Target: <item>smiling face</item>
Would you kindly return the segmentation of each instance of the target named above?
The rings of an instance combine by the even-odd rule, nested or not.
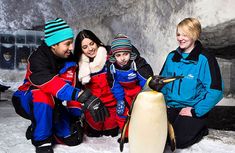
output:
[[[128,52],[117,52],[119,53],[115,53],[114,56],[118,65],[123,66],[127,64],[130,59],[130,53]]]
[[[182,51],[186,53],[190,53],[193,49],[195,45],[195,43],[198,39],[200,35],[201,31],[201,25],[198,19],[194,18],[186,18],[180,22],[177,26],[176,33],[177,40],[179,44],[179,46],[182,50]]]
[[[84,38],[81,43],[82,50],[85,55],[90,58],[92,58],[96,57],[98,48],[98,46],[95,42],[88,38]]]
[[[51,49],[54,54],[58,57],[63,58],[68,58],[71,53],[73,49],[73,39],[70,39],[63,41],[55,45],[51,46]]]
[[[179,28],[178,27],[176,34],[176,36],[180,49],[186,53],[190,53],[193,49],[195,45],[195,40],[184,31],[183,29]]]

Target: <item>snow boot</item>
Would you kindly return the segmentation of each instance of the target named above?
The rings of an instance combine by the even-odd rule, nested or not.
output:
[[[54,153],[53,149],[51,144],[44,144],[40,146],[36,146],[36,153]]]
[[[32,125],[31,125],[27,128],[26,133],[25,135],[27,140],[31,139],[32,135]]]

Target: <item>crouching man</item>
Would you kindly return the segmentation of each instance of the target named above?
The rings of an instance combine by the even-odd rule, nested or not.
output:
[[[74,35],[72,30],[63,19],[57,17],[57,19],[46,22],[45,27],[45,38],[43,43],[36,51],[32,53],[28,60],[28,64],[24,82],[13,95],[12,100],[16,113],[25,118],[31,120],[31,124],[27,130],[26,135],[26,139],[31,139],[32,143],[36,148],[36,153],[53,153],[53,144],[58,143],[73,146],[80,144],[82,142],[83,136],[82,127],[80,123],[80,118],[83,112],[82,109],[88,109],[91,113],[95,121],[102,121],[108,114],[107,110],[100,100],[91,94],[89,90],[82,92],[80,88],[75,88],[77,66],[73,59],[72,51],[73,49],[73,39]],[[67,101],[66,105],[61,104],[63,101]]]

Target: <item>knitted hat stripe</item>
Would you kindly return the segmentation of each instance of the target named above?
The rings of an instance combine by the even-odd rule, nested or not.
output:
[[[112,45],[114,46],[119,45],[124,45],[131,46],[129,42],[126,42],[122,41],[124,42],[120,41],[116,41],[111,44]]]
[[[47,38],[54,34],[54,32],[68,28],[69,28],[68,24],[67,26],[59,28],[57,28],[48,32],[45,32],[45,38]]]
[[[130,48],[123,48],[119,49],[115,49],[111,50],[114,52],[112,53],[123,52],[131,52]]]
[[[45,25],[46,26],[51,24],[55,24],[63,22],[65,23],[65,21],[63,19],[59,18],[57,18],[57,19],[49,21],[46,22]]]
[[[120,40],[127,40],[127,38],[125,37],[117,37],[119,38],[114,38],[113,41]],[[129,40],[128,39],[128,41],[129,41]]]
[[[46,24],[45,27],[46,28],[48,28],[52,26],[62,24],[66,24],[66,22],[64,21],[60,21],[58,22],[51,22]]]
[[[66,25],[69,26],[65,23],[60,23],[62,24],[54,24],[50,26],[46,26],[45,29],[46,30],[52,29],[58,27]]]
[[[131,45],[129,44],[123,43],[120,43],[116,44],[112,44],[112,48],[121,47],[131,47]]]
[[[116,41],[121,42],[128,42],[129,43],[131,41],[124,38],[120,38],[122,39],[114,39],[112,43],[115,43]]]
[[[129,49],[133,46],[127,45],[115,45],[114,47],[113,45],[111,49],[114,50],[117,48],[120,49],[125,48],[129,48]]]

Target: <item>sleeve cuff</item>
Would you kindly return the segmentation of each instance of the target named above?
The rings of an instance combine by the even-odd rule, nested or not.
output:
[[[192,110],[191,108],[191,113],[193,118],[197,118],[194,107]]]
[[[77,101],[78,99],[78,95],[80,91],[80,90],[75,88],[73,91],[72,96],[72,100],[73,100]]]

